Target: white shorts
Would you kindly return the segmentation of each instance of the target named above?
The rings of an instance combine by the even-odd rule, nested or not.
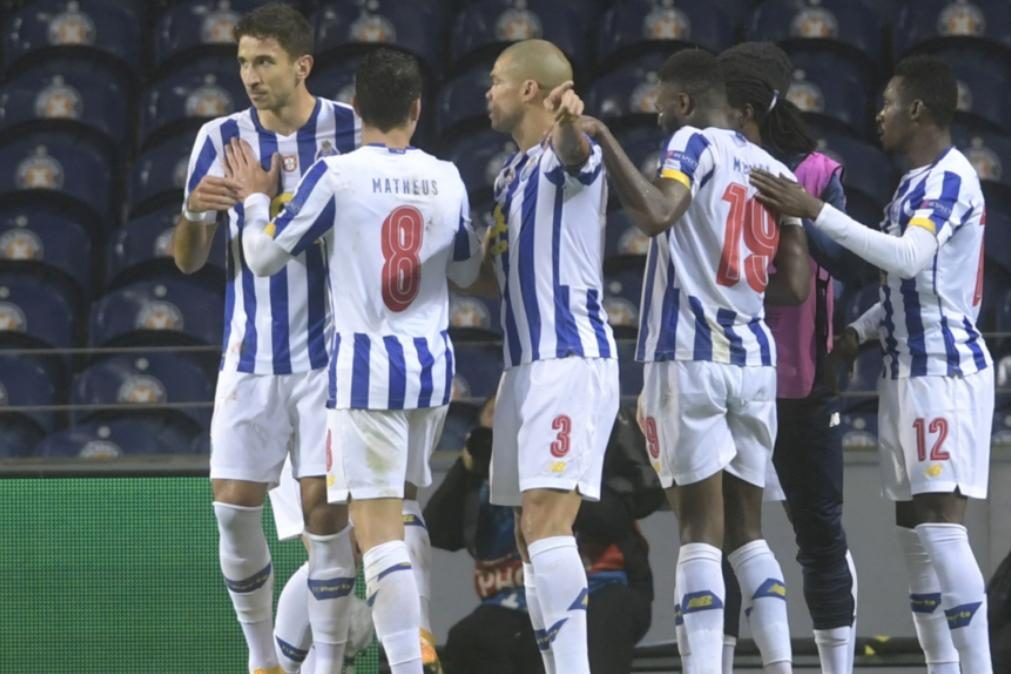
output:
[[[764,487],[771,462],[777,427],[776,390],[776,372],[774,367],[745,367],[701,361],[662,361],[645,363],[643,392],[640,398],[640,413],[648,430],[655,430],[655,442],[647,442],[651,461],[664,488],[696,483],[724,470],[753,485]]]
[[[299,483],[292,475],[290,459],[285,461],[279,480],[279,484],[268,492],[270,498],[271,510],[275,524],[278,540],[287,540],[300,536],[303,532],[304,524]]]
[[[987,369],[964,377],[928,376],[880,380],[879,385],[878,433],[883,494],[891,500],[906,501],[920,493],[951,493],[957,488],[963,496],[982,499],[987,496],[992,421],[994,409],[994,368]]]
[[[431,485],[430,456],[439,439],[448,410],[448,404],[438,407],[402,410],[327,409],[327,486],[328,502],[345,503],[351,498],[360,500],[384,498],[403,498],[405,481],[419,487]]]
[[[783,490],[776,471],[771,455],[767,466],[763,496],[763,502],[782,502],[786,500],[785,492]]]
[[[325,418],[328,381],[326,369],[284,375],[257,375],[226,370],[219,372],[211,428],[210,478],[244,480],[277,486],[286,457],[290,456],[294,478],[325,475]]]
[[[490,500],[495,505],[520,506],[522,492],[535,489],[577,490],[586,499],[599,500],[604,456],[620,403],[618,364],[614,359],[589,359],[569,357],[523,364],[506,370],[500,378],[493,427],[493,444],[490,471]]]

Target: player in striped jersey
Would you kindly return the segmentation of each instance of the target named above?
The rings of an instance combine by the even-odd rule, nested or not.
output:
[[[880,301],[846,330],[844,349],[854,353],[858,343],[877,335],[885,357],[879,387],[879,435],[884,494],[895,502],[898,531],[910,575],[910,590],[914,620],[931,674],[989,674],[991,670],[983,577],[971,549],[963,522],[967,498],[986,498],[994,392],[992,359],[976,326],[981,300],[985,206],[978,176],[965,156],[952,146],[949,128],[956,108],[957,88],[950,66],[937,59],[916,56],[899,64],[884,93],[884,105],[877,118],[884,149],[899,154],[909,168],[886,210],[881,232],[865,227],[786,180],[763,172],[751,176],[767,204],[780,212],[810,218],[823,233],[884,271]]]
[[[506,369],[499,384],[495,414],[490,484],[492,504],[519,507],[518,543],[523,560],[527,604],[547,672],[589,674],[586,627],[587,579],[572,530],[581,498],[599,499],[604,454],[619,404],[616,348],[602,305],[602,256],[606,187],[600,149],[574,126],[584,106],[572,88],[572,68],[562,51],[547,41],[529,40],[507,47],[495,62],[486,96],[492,128],[512,135],[520,151],[507,161],[495,182],[495,225],[489,242],[501,291]]]
[[[658,105],[661,126],[671,134],[656,182],[644,178],[602,123],[587,119],[586,126],[602,145],[608,169],[625,207],[638,226],[653,237],[646,263],[637,358],[646,364],[639,412],[652,460],[678,518],[682,543],[677,566],[676,601],[684,631],[678,646],[699,674],[721,674],[724,588],[721,566],[723,548],[747,555],[731,559],[763,629],[755,631],[766,672],[790,672],[791,653],[782,572],[772,552],[760,539],[762,491],[776,433],[775,343],[763,317],[763,300],[793,304],[806,298],[810,282],[805,236],[798,220],[777,223],[754,198],[746,177],[755,167],[770,167],[788,173],[786,167],[729,127],[725,87],[716,57],[699,50],[687,50],[674,54],[662,68]],[[767,272],[774,258],[777,274],[770,280]]]
[[[328,488],[331,502],[348,502],[363,558],[374,623],[394,674],[422,673],[422,656],[418,638],[421,608],[401,516],[405,482],[424,487],[431,482],[428,459],[442,428],[450,400],[454,353],[448,332],[448,277],[465,286],[476,278],[481,262],[481,244],[470,223],[467,194],[457,168],[409,145],[420,115],[422,79],[416,58],[385,48],[368,54],[357,71],[354,104],[363,121],[363,147],[349,154],[317,161],[299,184],[291,201],[269,222],[269,187],[248,148],[238,147],[236,175],[241,177],[247,223],[242,235],[242,249],[249,265],[256,275],[270,275],[322,241],[330,256],[329,275],[335,330],[330,360],[327,429]]]
[[[326,265],[322,248],[313,246],[269,279],[256,279],[242,255],[239,234],[246,222],[238,183],[227,175],[227,150],[232,140],[241,138],[249,144],[277,196],[274,208],[289,199],[299,179],[320,156],[354,150],[360,127],[350,107],[310,95],[304,83],[313,65],[312,27],[297,11],[282,5],[267,5],[244,16],[235,27],[240,75],[253,104],[249,109],[205,123],[198,134],[190,160],[183,212],[176,226],[173,245],[176,264],[190,274],[205,264],[221,211],[227,213],[225,329],[211,434],[211,470],[215,514],[219,524],[221,568],[249,649],[249,667],[251,671],[280,672],[272,631],[272,566],[260,519],[266,489],[278,482],[286,456],[290,453],[294,476],[300,480],[306,535],[311,552],[309,613],[315,635],[318,673],[341,671],[347,626],[343,619],[350,586],[332,581],[355,576],[346,508],[326,504],[323,406],[326,393],[327,338],[331,331],[327,308]]]

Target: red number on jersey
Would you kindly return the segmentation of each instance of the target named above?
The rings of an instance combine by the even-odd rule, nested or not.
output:
[[[420,289],[421,262],[418,255],[423,241],[423,217],[419,210],[412,206],[398,206],[387,217],[382,224],[381,241],[384,264],[382,270],[382,294],[385,305],[391,310],[397,312],[405,310],[416,297]]]
[[[566,415],[559,415],[552,421],[552,429],[558,431],[556,438],[550,445],[550,451],[553,456],[557,458],[563,457],[569,452],[570,446],[571,418]]]
[[[648,451],[651,457],[655,459],[659,457],[660,451],[657,428],[655,418],[650,416],[645,418],[644,424],[645,428],[645,435]]]
[[[779,230],[775,221],[764,205],[754,199],[746,199],[746,187],[732,182],[726,189],[722,199],[731,205],[725,225],[724,243],[717,275],[717,284],[732,287],[740,281],[741,252],[740,247],[742,236],[751,254],[744,260],[745,276],[750,287],[757,292],[763,292],[768,284],[768,267],[779,243]]]
[[[950,459],[950,454],[942,449],[943,444],[948,434],[949,426],[945,418],[938,417],[929,422],[929,427],[924,418],[917,418],[913,424],[916,433],[918,461],[922,462],[927,460],[926,445],[926,436],[928,429],[930,434],[937,434],[937,438],[931,450],[929,457],[931,461],[945,461]]]

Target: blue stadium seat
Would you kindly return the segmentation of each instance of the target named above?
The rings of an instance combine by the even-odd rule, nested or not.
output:
[[[452,400],[481,404],[488,397],[495,394],[503,367],[503,350],[500,344],[474,343],[460,343],[454,345],[455,359],[455,375],[453,383]]]
[[[630,268],[624,268],[616,271],[610,271],[605,274],[603,307],[607,314],[609,323],[614,330],[616,337],[635,337],[638,331],[639,310],[641,299],[643,276],[642,269]]]
[[[95,460],[109,460],[131,455],[149,455],[190,453],[195,434],[189,426],[167,417],[145,417],[130,415],[125,417],[96,420],[78,425],[71,429],[50,435],[41,442],[35,452],[40,456],[54,458],[75,458]]]
[[[118,70],[98,63],[76,60],[45,61],[25,68],[4,85],[4,94],[0,96],[0,135],[5,136],[42,125],[52,129],[55,125],[90,130],[114,146],[129,142],[132,123],[131,117],[130,80]]]
[[[195,344],[220,345],[223,317],[223,299],[220,291],[211,290],[202,284],[184,279],[169,277],[159,281],[137,282],[110,292],[99,299],[92,308],[90,326],[90,343],[95,346],[122,344]]]
[[[877,436],[878,432],[877,413],[872,411],[854,411],[843,414],[841,418],[842,432],[842,444],[845,451],[875,451],[878,446]]]
[[[457,290],[450,293],[450,330],[454,339],[495,339],[501,336],[498,300]]]
[[[125,3],[114,0],[39,0],[28,3],[9,15],[3,23],[5,65],[9,68],[35,62],[40,58],[57,55],[66,58],[97,57],[105,58],[135,72],[141,69],[143,62],[141,49],[142,3]]]
[[[117,174],[116,166],[104,147],[78,134],[63,132],[43,132],[39,131],[21,135],[0,145],[0,197],[11,197],[18,202],[26,204],[39,203],[62,206],[74,210],[76,216],[86,220],[96,231],[106,228],[115,221],[112,196]]]
[[[597,79],[590,85],[586,95],[587,111],[609,123],[625,121],[633,123],[648,123],[657,119],[656,100],[659,90],[659,79],[658,72],[667,58],[666,54],[653,52],[641,55],[635,61],[626,63]]]
[[[177,208],[181,208],[190,155],[196,134],[196,130],[167,138],[144,150],[137,158],[133,166],[128,200],[131,217],[135,217],[159,208],[173,205]]]
[[[962,49],[954,49],[935,54],[951,65],[958,81],[959,90],[957,119],[971,125],[984,125],[990,130],[1005,134],[1011,131],[1011,115],[1008,111],[1011,98],[1007,94],[1007,83],[1011,71],[1000,57],[985,54],[974,50]],[[1004,90],[1005,95],[999,95]]]
[[[175,223],[179,216],[179,206],[170,206],[132,220],[124,227],[114,233],[107,252],[107,287],[114,287],[136,280],[141,280],[172,273],[176,271],[172,253],[172,239]],[[224,281],[225,239],[225,224],[218,227],[208,259],[209,270],[200,272],[219,282]]]
[[[730,19],[717,4],[707,0],[692,0],[673,2],[658,0],[627,0],[613,5],[600,23],[597,63],[609,64],[649,50],[659,51],[668,56],[675,49],[686,46],[698,46],[713,52],[720,52],[734,43],[734,27]]]
[[[974,45],[984,47],[1011,48],[1011,36],[1006,27],[1011,24],[1011,5],[1005,0],[975,0],[971,2],[946,0],[919,0],[915,3],[906,3],[898,15],[893,37],[893,45],[897,57],[917,48],[934,48],[942,46]]]
[[[445,33],[443,8],[441,3],[429,2],[404,3],[393,0],[372,0],[368,3],[346,1],[329,3],[315,15],[317,57],[324,61],[355,54],[380,43],[416,54],[430,69],[439,70]]]
[[[985,234],[984,249],[987,259],[987,265],[994,264],[1006,273],[1011,275],[1011,200],[1000,200],[992,197],[992,190],[985,190],[985,196],[987,210],[986,214],[987,220],[984,230]]]
[[[640,270],[643,264],[643,257],[647,254],[650,238],[632,223],[623,210],[616,210],[608,213],[605,235],[605,263],[610,268],[613,263],[631,262],[638,265]]]
[[[242,14],[261,4],[255,0],[185,0],[169,7],[158,16],[154,29],[153,61],[155,66],[160,66],[171,60],[184,59],[193,54],[205,54],[211,51],[227,51],[234,59],[235,47],[232,30]]]
[[[45,437],[45,433],[39,429],[34,423],[19,414],[11,412],[0,412],[0,460],[18,459],[29,457],[40,441]]]
[[[57,405],[64,402],[62,384],[42,359],[23,355],[9,355],[0,353],[0,441],[6,433],[15,434],[15,429],[20,429],[19,436],[34,437],[37,441],[41,435],[54,431],[61,416],[51,411],[18,411],[17,407]],[[22,439],[19,443],[18,451],[26,453],[35,446]]]
[[[132,404],[137,406],[139,412],[148,413],[144,406],[171,403],[209,403],[214,398],[214,385],[207,373],[195,360],[184,355],[166,352],[155,352],[142,356],[120,355],[98,361],[77,375],[71,393],[71,402],[76,405]],[[196,406],[175,410],[160,411],[159,414],[179,417],[192,423],[194,430],[209,428],[211,412],[210,407]],[[87,410],[76,415],[80,421],[100,414],[110,414],[101,410]]]
[[[621,397],[636,397],[641,393],[643,385],[643,364],[635,360],[636,340],[630,338],[617,340],[619,364],[619,378]]]
[[[463,130],[478,128],[487,128],[489,122],[485,95],[490,86],[490,66],[481,62],[453,79],[445,83],[439,92],[435,102],[436,112],[436,129],[440,136],[445,137],[451,133],[456,133]]]
[[[781,43],[787,47],[801,47],[835,49],[861,60],[865,66],[872,66],[881,62],[881,20],[877,13],[867,5],[849,0],[767,0],[756,7],[746,34],[749,40],[767,40]]]
[[[883,206],[889,202],[897,181],[895,169],[885,154],[876,147],[862,141],[843,135],[824,132],[817,134],[818,149],[841,163],[845,167],[844,180],[849,208],[861,208],[856,202],[860,199],[865,200],[864,211],[875,213],[873,220],[865,220],[863,224],[876,224],[880,221]]]
[[[870,131],[870,100],[868,96],[868,83],[865,79],[863,71],[850,60],[834,52],[802,49],[791,50],[790,56],[795,68],[793,81],[786,97],[808,116],[833,125],[859,137],[868,136]]]
[[[465,447],[466,440],[471,430],[477,423],[480,412],[480,403],[452,402],[449,408],[440,439],[436,448],[437,451],[446,451],[458,453]]]
[[[314,67],[307,81],[307,88],[316,94],[331,99],[350,104],[354,93],[354,79],[361,57],[351,57],[332,64],[319,67]]]
[[[234,55],[203,59],[175,69],[150,85],[142,96],[140,106],[140,137],[142,144],[148,144],[162,135],[189,130],[195,131],[203,122],[249,107],[249,100],[239,76]]]
[[[1000,186],[1005,191],[1011,190],[1011,139],[1005,136],[976,130],[971,130],[957,124],[953,129],[953,142],[966,156],[975,169],[982,183],[992,183],[995,187]]]
[[[81,323],[80,310],[75,299],[63,285],[33,274],[5,272],[0,274],[0,344],[31,347],[47,347],[68,348],[78,345]]]
[[[479,201],[487,197],[490,193],[497,175],[506,162],[516,151],[515,143],[508,136],[489,130],[463,136],[451,144],[445,153],[446,158],[458,166],[462,178],[473,201]]]
[[[656,176],[661,153],[668,138],[655,124],[650,124],[616,131],[616,135],[623,149],[646,177],[652,181]]]
[[[57,272],[75,285],[81,298],[90,296],[93,284],[93,263],[91,238],[85,227],[67,214],[55,208],[48,208],[42,204],[10,205],[0,217],[0,268],[43,268],[48,273]]]
[[[542,38],[556,44],[568,57],[577,71],[587,66],[589,61],[589,47],[584,36],[593,15],[577,8],[576,3],[553,0],[472,0],[457,14],[450,41],[453,61],[465,68],[476,62],[491,63],[503,47],[512,42],[533,38]]]

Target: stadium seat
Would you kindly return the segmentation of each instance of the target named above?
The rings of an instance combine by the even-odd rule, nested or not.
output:
[[[667,58],[667,54],[654,52],[641,55],[635,61],[625,63],[594,81],[587,90],[586,103],[588,112],[611,124],[619,123],[647,124],[655,122],[657,114],[656,101],[659,89],[659,79],[658,72]]]
[[[184,355],[167,352],[154,352],[141,356],[125,355],[115,356],[96,362],[77,375],[71,393],[71,402],[76,405],[136,405],[140,413],[151,414],[143,409],[147,405],[194,403],[210,403],[214,396],[214,385],[207,373],[195,360]],[[173,410],[158,411],[158,414],[178,417],[192,423],[194,430],[209,428],[211,409],[205,405]],[[77,419],[84,420],[100,415],[122,414],[122,410],[107,413],[100,410],[87,410],[76,414]]]
[[[24,69],[4,84],[4,94],[0,96],[0,136],[8,137],[23,130],[40,127],[82,129],[93,132],[113,147],[121,146],[129,141],[132,126],[130,90],[130,80],[120,70],[97,63],[78,60],[43,61]]]
[[[439,92],[436,99],[436,129],[441,138],[445,138],[463,131],[488,128],[489,121],[485,95],[490,86],[490,65],[480,63],[446,83]]]
[[[128,203],[131,217],[135,217],[163,207],[173,206],[181,208],[190,155],[196,134],[196,129],[163,140],[143,151],[137,158],[133,165]]]
[[[233,55],[206,58],[175,69],[150,85],[142,96],[140,106],[140,138],[143,145],[148,145],[167,134],[196,131],[203,122],[247,108],[250,103],[241,81]]]
[[[491,63],[503,47],[512,42],[533,38],[542,38],[555,44],[568,56],[577,72],[586,67],[589,61],[589,47],[584,37],[592,17],[590,13],[580,10],[572,0],[564,2],[553,0],[472,0],[457,14],[450,41],[453,61],[465,69],[478,62]]]
[[[616,131],[616,135],[622,147],[631,159],[639,168],[641,173],[651,181],[656,177],[661,154],[667,137],[663,131],[654,124],[649,124]]]
[[[481,407],[480,403],[458,402],[451,402],[436,450],[458,453],[465,447],[466,440],[472,429],[477,423]]]
[[[185,0],[169,7],[157,17],[154,32],[153,61],[155,66],[161,66],[171,60],[180,61],[194,55],[202,55],[213,52],[227,52],[234,60],[235,48],[233,29],[240,16],[261,4],[255,0]]]
[[[790,56],[795,68],[793,81],[786,97],[809,117],[859,137],[868,136],[870,131],[870,101],[868,97],[868,83],[862,70],[851,60],[831,51],[796,49],[790,52]]]
[[[634,225],[622,209],[608,212],[605,236],[605,266],[608,270],[628,266],[634,266],[641,272],[649,245],[650,238]]]
[[[223,301],[221,293],[191,280],[168,277],[162,280],[136,282],[108,293],[99,299],[92,308],[91,317],[90,343],[94,346],[107,346],[119,344],[158,344],[162,345],[187,344],[219,345],[221,340],[223,316]]]
[[[73,284],[80,299],[89,298],[93,290],[93,257],[91,237],[83,225],[59,209],[40,204],[26,205],[10,205],[0,217],[0,269],[38,269],[51,275],[55,272],[64,277],[67,282]]]
[[[361,57],[352,57],[333,64],[313,68],[307,82],[307,86],[309,90],[319,95],[351,105],[354,89],[354,79]]]
[[[454,340],[483,340],[496,339],[501,336],[498,300],[482,296],[456,291],[450,293],[450,331]]]
[[[0,344],[16,346],[70,348],[78,345],[80,335],[81,317],[77,302],[63,285],[38,275],[15,272],[0,273]]]
[[[906,3],[898,15],[893,37],[895,56],[899,57],[914,49],[954,46],[976,46],[986,48],[1011,48],[1011,36],[1006,29],[1011,23],[1011,5],[1005,0],[974,0],[970,2],[963,0],[956,2],[949,0],[919,0],[914,3]]]
[[[137,280],[148,280],[157,276],[171,275],[177,271],[172,256],[172,238],[175,224],[179,216],[179,206],[170,206],[132,220],[124,227],[116,231],[110,241],[106,258],[108,262],[106,287],[112,288]],[[226,226],[223,219],[217,230],[206,267],[197,273],[223,285],[224,278]]]
[[[490,130],[486,130],[464,136],[453,142],[444,153],[447,159],[456,164],[460,171],[461,176],[473,201],[482,201],[490,195],[496,177],[506,162],[516,151],[515,143],[507,136]]]
[[[982,125],[989,130],[1006,134],[1011,130],[1011,116],[1008,112],[1011,99],[1007,94],[1007,83],[1011,70],[1001,58],[969,49],[953,49],[943,51],[935,55],[951,65],[958,81],[958,110],[956,119],[968,126],[974,126],[978,128]]]
[[[454,345],[455,359],[455,374],[453,385],[452,400],[481,404],[487,398],[495,394],[503,367],[503,350],[500,344],[474,343],[460,343]]]
[[[141,35],[143,3],[125,3],[114,0],[36,0],[9,14],[3,24],[5,64],[11,69],[27,63],[34,63],[43,57],[57,56],[64,58],[104,58],[136,73],[142,66]]]
[[[649,51],[660,52],[667,56],[676,49],[688,46],[698,46],[713,52],[720,52],[734,43],[734,25],[718,4],[707,0],[692,0],[673,2],[658,0],[627,0],[615,4],[603,17],[598,35],[597,63],[607,65]]]
[[[116,183],[117,167],[104,147],[76,133],[49,131],[38,131],[20,135],[0,145],[0,198],[23,204],[43,203],[73,209],[75,216],[87,221],[95,232],[108,228],[115,220],[112,198],[113,187]]]
[[[982,183],[991,183],[1005,192],[1011,191],[1011,139],[1005,136],[976,130],[972,130],[956,125],[953,130],[953,142],[966,156],[975,169]]]
[[[605,274],[603,307],[607,313],[608,321],[612,327],[616,337],[635,337],[638,331],[639,310],[641,299],[643,276],[642,269],[626,268]]]
[[[617,340],[617,346],[619,362],[619,378],[621,397],[636,397],[642,392],[643,384],[643,364],[635,360],[636,340],[631,338]]]
[[[185,453],[190,452],[196,434],[186,425],[167,417],[147,417],[130,415],[124,417],[96,420],[78,425],[71,429],[50,435],[41,442],[36,450],[37,455],[49,458],[76,458],[94,460],[109,460],[131,455],[151,455]]]
[[[877,413],[872,411],[865,411],[861,412],[845,412],[841,417],[843,449],[847,451],[876,451],[878,446],[877,435],[878,430]]]
[[[987,211],[987,221],[984,230],[985,234],[984,249],[987,260],[987,265],[995,265],[1007,274],[1011,274],[1011,200],[998,200],[992,196],[993,190],[985,190],[985,195]]]
[[[56,405],[64,402],[64,390],[58,377],[54,377],[51,368],[40,358],[23,355],[11,355],[0,353],[0,441],[7,432],[13,436],[17,428],[23,429],[18,435],[36,438],[54,430],[62,416],[52,411],[19,411],[18,407]],[[22,440],[17,453],[28,453],[35,445],[28,445]]]
[[[748,40],[767,40],[777,42],[788,48],[797,47],[832,49],[844,52],[854,58],[861,60],[865,67],[871,67],[881,62],[881,48],[882,38],[880,18],[868,5],[850,0],[765,0],[754,11],[747,33]]]
[[[400,3],[393,0],[371,0],[367,3],[345,1],[326,4],[315,16],[317,57],[324,62],[356,54],[380,44],[411,52],[420,58],[427,67],[439,72],[443,45],[445,20],[441,3],[429,2]]]
[[[841,163],[844,168],[844,185],[846,189],[848,208],[862,208],[862,212],[875,214],[872,220],[864,221],[864,224],[876,224],[880,221],[883,206],[889,202],[897,182],[895,169],[885,154],[876,147],[851,137],[822,131],[816,137],[818,149]],[[854,203],[861,199],[867,203],[861,205]]]

